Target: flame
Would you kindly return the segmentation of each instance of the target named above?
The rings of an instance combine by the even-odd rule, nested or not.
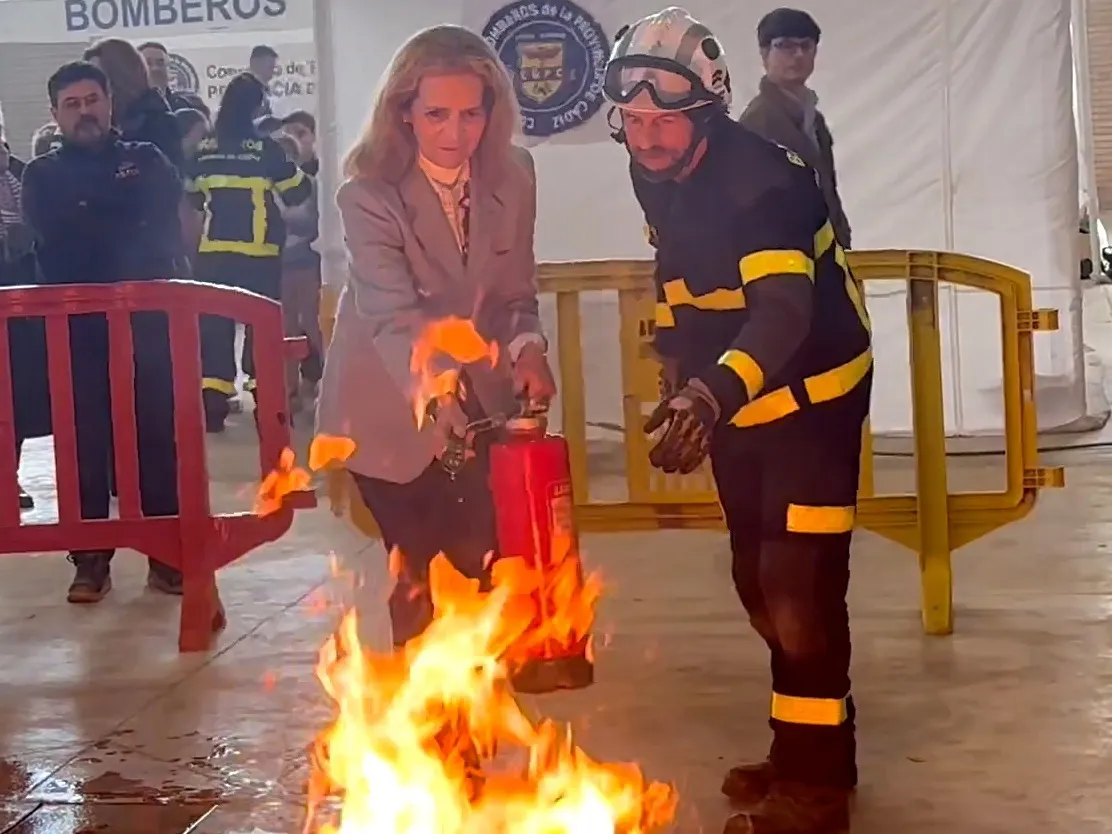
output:
[[[516,669],[532,659],[562,657],[581,653],[592,659],[590,636],[602,587],[598,574],[584,575],[578,555],[569,541],[566,546],[552,547],[551,562],[546,571],[535,570],[531,559],[523,557],[501,558],[492,567],[494,584],[512,589],[520,605],[530,605],[532,623],[507,650],[505,658],[511,669]]]
[[[306,833],[325,834],[647,834],[668,824],[674,816],[677,795],[671,786],[646,780],[637,765],[596,762],[577,746],[569,728],[526,716],[508,684],[514,665],[533,652],[573,645],[586,639],[600,590],[596,578],[584,579],[572,539],[552,552],[553,569],[542,582],[524,557],[503,559],[494,564],[491,591],[480,591],[478,582],[461,576],[441,554],[430,565],[429,588],[435,612],[431,626],[402,650],[377,655],[360,645],[357,611],[348,611],[338,629],[320,650],[316,674],[336,710],[335,720],[318,738],[313,748]],[[280,506],[284,490],[302,489],[312,475],[298,468],[288,449],[260,492],[259,507]],[[316,438],[310,451],[309,470],[317,471],[350,455],[354,445],[340,438]],[[331,812],[329,800],[338,800],[339,809]]]
[[[423,426],[429,404],[434,401],[457,393],[459,389],[459,371],[455,369],[437,370],[444,357],[454,364],[467,365],[487,359],[493,365],[497,364],[499,353],[497,344],[484,340],[471,321],[457,317],[447,317],[427,323],[415,341],[410,360],[410,370],[414,380],[413,405],[418,428]]]
[[[291,493],[308,490],[311,484],[312,474],[344,461],[354,452],[355,446],[351,439],[318,434],[311,442],[309,452],[309,470],[297,466],[295,452],[288,447],[283,450],[277,468],[264,478],[258,489],[254,506],[255,514],[261,516],[269,515],[282,509],[284,498]]]
[[[496,583],[492,592],[480,593],[477,582],[462,577],[441,554],[430,567],[430,586],[436,614],[430,627],[398,653],[375,655],[359,644],[357,613],[351,611],[320,652],[317,675],[337,710],[337,718],[315,743],[310,789],[310,821],[307,829],[323,834],[645,834],[668,823],[674,814],[676,796],[669,785],[646,782],[637,766],[595,762],[576,746],[570,731],[547,720],[532,722],[525,714],[509,689],[505,654],[532,625],[532,609],[516,607],[517,589]],[[517,767],[500,766],[502,752],[513,747],[524,752]],[[330,817],[322,809],[329,796],[341,798],[341,809]]]

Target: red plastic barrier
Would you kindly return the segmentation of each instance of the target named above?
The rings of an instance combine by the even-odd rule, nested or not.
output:
[[[0,555],[38,552],[130,548],[183,571],[179,649],[184,652],[208,650],[226,621],[215,583],[215,572],[261,544],[278,539],[292,524],[294,508],[316,506],[313,492],[290,495],[281,511],[260,518],[252,513],[214,515],[210,506],[203,417],[199,329],[200,314],[219,314],[253,326],[258,389],[255,393],[259,428],[260,474],[272,472],[290,439],[283,366],[286,359],[305,355],[305,339],[285,339],[279,303],[248,292],[187,281],[154,280],[107,285],[78,285],[0,289]],[[160,311],[168,313],[175,403],[175,435],[177,444],[179,515],[147,518],[141,512],[130,313]],[[45,318],[58,502],[57,524],[22,524],[19,505],[12,389],[7,331],[10,318],[41,317]],[[108,314],[110,374],[118,518],[83,521],[80,511],[68,317],[88,313]]]

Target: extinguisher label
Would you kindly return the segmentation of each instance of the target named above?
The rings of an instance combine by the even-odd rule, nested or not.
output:
[[[565,538],[571,538],[575,532],[574,503],[570,482],[565,481],[554,484],[550,487],[549,499],[550,525],[551,532],[554,539]]]

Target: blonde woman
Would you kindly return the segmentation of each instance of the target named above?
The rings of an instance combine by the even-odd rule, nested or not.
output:
[[[382,529],[385,546],[402,554],[401,575],[389,603],[395,644],[402,645],[426,627],[431,611],[424,584],[430,559],[443,551],[464,574],[483,579],[488,552],[496,549],[492,500],[486,485],[486,459],[481,449],[453,478],[439,462],[450,436],[476,417],[506,413],[515,407],[515,395],[544,402],[556,394],[538,314],[533,243],[536,193],[530,156],[510,143],[520,119],[504,65],[478,35],[460,27],[445,25],[419,32],[399,49],[384,76],[365,130],[346,160],[346,180],[337,194],[351,270],[341,297],[319,397],[318,430],[353,438],[357,449],[348,463],[362,496]],[[441,404],[434,419],[417,428],[410,361],[414,342],[427,324],[450,315],[472,320],[482,335],[500,346],[496,365],[486,360],[462,367],[462,393]]]

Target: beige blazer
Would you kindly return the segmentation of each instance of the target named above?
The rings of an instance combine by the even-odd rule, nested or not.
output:
[[[397,185],[360,179],[347,180],[336,194],[349,261],[349,275],[339,300],[333,338],[328,350],[318,403],[317,432],[350,437],[356,445],[348,466],[353,472],[398,483],[412,482],[432,461],[439,446],[430,425],[418,430],[413,404],[410,359],[415,338],[427,322],[453,315],[473,320],[482,336],[500,345],[498,366],[485,360],[466,367],[473,394],[486,414],[505,413],[514,406],[507,353],[509,345],[524,334],[542,335],[538,306],[534,244],[536,193],[531,157],[521,148],[520,157],[505,177],[494,183],[476,168],[472,172],[469,256],[465,265],[449,222],[430,182],[415,163]]]

